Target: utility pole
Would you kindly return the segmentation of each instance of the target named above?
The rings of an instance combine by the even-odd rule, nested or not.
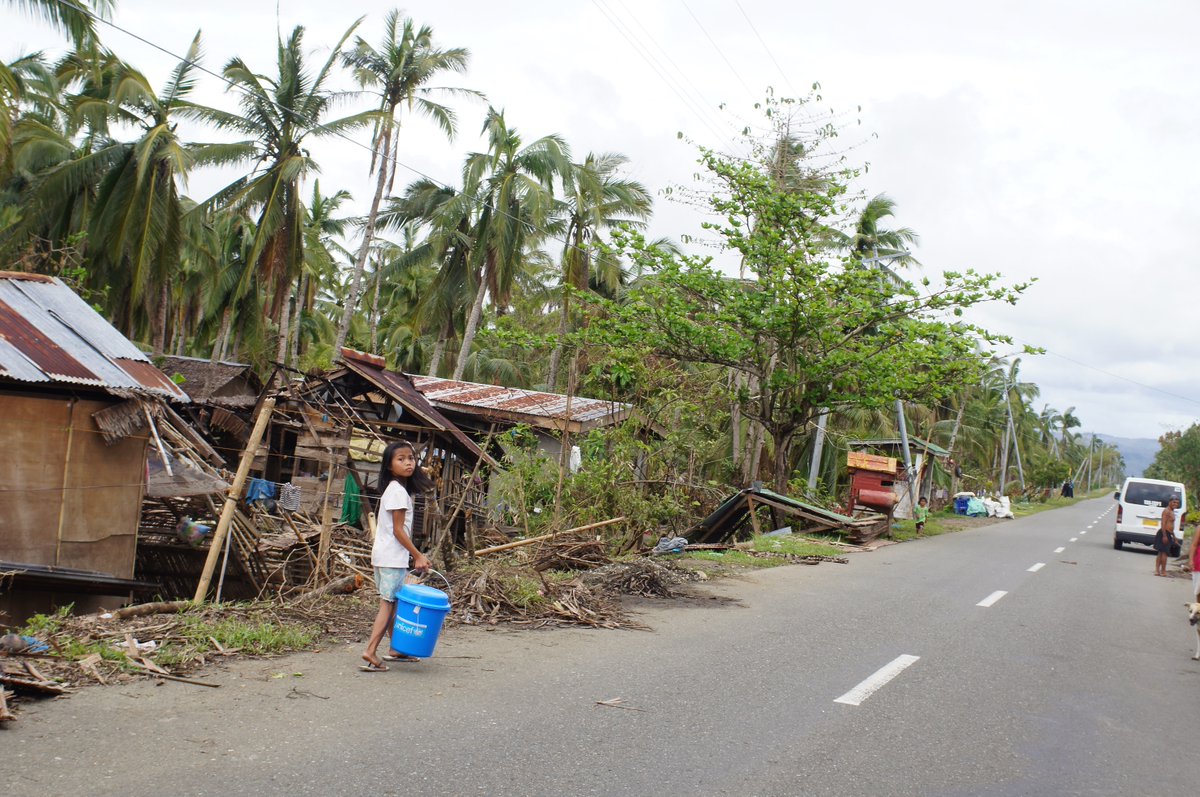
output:
[[[807,485],[810,493],[815,490],[818,479],[822,457],[828,414],[828,410],[823,408],[818,416],[814,445]]]
[[[1088,492],[1092,489],[1092,477],[1093,473],[1092,468],[1092,458],[1095,440],[1094,435],[1089,438],[1089,449],[1087,463],[1087,472],[1086,483]]]
[[[897,397],[896,402],[897,422],[901,440],[905,470],[907,477],[909,502],[915,517],[916,502],[914,498],[914,489],[913,485],[914,477],[911,456],[904,412],[903,401]]]
[[[1019,447],[1019,441],[1017,436],[1013,419],[1010,410],[1009,417],[1009,426],[1018,472],[1022,492],[1025,492],[1026,487]]]
[[[998,491],[999,495],[1004,495],[1007,479],[1008,456],[1011,443],[1011,432],[1013,427],[1011,413],[1011,404],[1009,398],[1009,386],[1006,380],[1003,388],[1006,406],[1006,423],[998,483]]]

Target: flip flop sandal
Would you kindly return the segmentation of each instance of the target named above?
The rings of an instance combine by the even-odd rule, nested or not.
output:
[[[366,662],[358,667],[360,670],[366,672],[386,672],[389,668],[384,664],[376,665],[370,662]]]
[[[380,656],[384,661],[401,662],[416,662],[420,660],[419,658],[407,655],[408,654],[389,654]]]

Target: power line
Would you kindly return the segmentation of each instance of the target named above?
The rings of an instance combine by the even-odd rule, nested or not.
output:
[[[673,79],[654,57],[652,53],[637,41],[632,30],[621,22],[617,13],[603,4],[602,0],[592,0],[593,3],[613,26],[629,43],[638,54],[655,72],[663,82],[708,129],[720,140],[725,140],[726,136],[716,129],[705,114],[703,100],[697,102],[683,94],[683,85]],[[676,70],[683,73],[676,65]]]
[[[1110,377],[1124,381],[1147,390],[1190,403],[1200,405],[1200,400],[1179,394],[1140,382],[1124,375],[1115,373],[1056,352],[1051,351],[1039,345],[1012,335],[1008,336],[1026,345],[1040,348],[1045,353],[1067,361],[1084,368],[1095,371]]]
[[[685,70],[681,68],[666,49],[642,23],[640,19],[628,8],[622,0],[615,0],[634,22],[647,38],[659,51],[691,90],[691,94],[699,99],[699,104],[703,107],[708,108],[707,101],[701,91],[690,78]],[[734,139],[730,138],[728,142],[732,151],[734,147]],[[738,131],[735,125],[729,125],[735,135]]]
[[[783,78],[789,89],[793,94],[798,96],[799,93],[791,83],[786,73],[776,58],[759,32],[739,0],[735,0],[735,4],[750,28],[762,46],[764,50]]]
[[[748,92],[751,98],[755,98],[755,92],[742,77],[733,64],[724,53],[713,37],[709,34],[707,30],[692,10],[685,0],[681,0],[681,3],[696,23],[733,74]]]
[[[159,44],[113,22],[98,16],[90,10],[70,0],[55,0],[59,4],[83,13],[105,25],[223,82],[231,89],[248,97],[257,99],[240,85],[228,78],[207,68],[195,60],[184,57]],[[291,117],[307,132],[319,130],[329,133],[376,156],[374,148],[352,138],[344,132],[320,123],[314,124],[269,97],[267,102],[283,114]],[[379,153],[378,157],[442,187],[449,189],[482,207],[486,203],[478,195],[460,191],[450,184],[436,178],[400,160],[389,153]],[[571,241],[557,237],[538,225],[530,225],[548,240],[559,242],[572,249],[579,250]],[[493,213],[521,224],[527,223],[501,208],[493,208]]]

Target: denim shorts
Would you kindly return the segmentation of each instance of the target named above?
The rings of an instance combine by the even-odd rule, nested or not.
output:
[[[375,582],[381,599],[390,602],[394,602],[403,585],[408,572],[408,568],[374,567]]]

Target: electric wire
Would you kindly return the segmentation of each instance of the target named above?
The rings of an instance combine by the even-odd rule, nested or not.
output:
[[[799,96],[799,94],[791,83],[785,71],[759,32],[739,0],[735,0],[735,4],[764,50],[769,58],[778,70],[788,88],[794,95]]]
[[[755,96],[755,92],[742,77],[733,64],[725,54],[715,40],[707,30],[685,0],[680,0],[681,3],[712,45],[714,49],[726,64],[732,73],[747,91],[752,100]]]
[[[305,132],[322,131],[341,139],[372,154],[377,157],[441,187],[449,189],[473,202],[481,208],[486,207],[486,200],[478,195],[457,189],[452,185],[400,160],[390,153],[376,153],[372,146],[356,140],[343,131],[321,123],[313,124],[292,110],[280,104],[272,98],[268,98],[268,104],[283,114],[291,117]],[[147,38],[100,16],[71,0],[54,0],[59,4],[88,15],[98,22],[221,81],[230,89],[253,99],[259,99],[236,82],[202,65],[198,60],[186,58]],[[502,208],[492,208],[493,214],[530,227],[541,233],[546,240],[558,242],[583,254],[571,241],[555,235],[543,228],[514,216]]]

